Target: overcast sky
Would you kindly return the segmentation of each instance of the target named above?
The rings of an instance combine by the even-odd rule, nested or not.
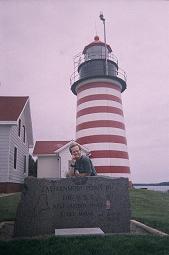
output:
[[[73,71],[73,56],[83,50],[84,46],[92,42],[96,32],[103,41],[103,25],[99,19],[100,10],[104,13],[106,20],[107,42],[112,48],[113,52],[118,58],[120,67],[127,72],[127,89],[122,95],[132,178],[133,182],[152,182],[169,181],[169,1],[155,1],[127,0],[123,1],[109,0],[25,0],[0,0],[0,91],[0,95],[9,96],[30,96],[34,140],[70,140],[75,138],[76,100],[70,89],[70,76]]]

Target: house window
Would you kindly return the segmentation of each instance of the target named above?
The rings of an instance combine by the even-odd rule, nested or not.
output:
[[[24,173],[26,173],[26,172],[27,168],[26,170],[27,166],[27,158],[28,157],[24,156]]]
[[[17,163],[17,149],[18,148],[14,147],[14,169],[16,169]]]
[[[18,135],[20,138],[21,132],[21,119],[19,119],[18,130]]]
[[[23,126],[23,140],[24,144],[26,140],[26,130],[24,124]]]

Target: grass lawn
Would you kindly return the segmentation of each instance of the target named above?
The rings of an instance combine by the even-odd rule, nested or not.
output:
[[[1,197],[0,198],[0,222],[5,221],[15,220],[16,215],[16,211],[17,207],[20,197],[21,194],[19,193],[15,193],[15,194],[7,196]]]
[[[89,237],[71,237],[67,238],[63,237],[54,237],[44,240],[19,240],[11,241],[7,242],[3,241],[0,242],[0,255],[9,255],[13,254],[20,255],[33,255],[31,254],[40,255],[52,255],[56,254],[61,255],[132,255],[169,255],[169,238],[167,237],[143,236],[115,235],[113,236],[107,236],[101,237],[97,236]]]
[[[145,190],[136,189],[130,191],[130,197],[132,212],[132,219],[135,219],[152,227],[156,228],[169,234],[169,193],[164,193],[155,191]]]

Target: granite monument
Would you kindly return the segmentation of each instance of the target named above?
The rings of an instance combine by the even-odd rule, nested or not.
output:
[[[29,237],[55,233],[55,229],[74,228],[100,228],[105,233],[125,233],[130,231],[130,208],[128,190],[128,178],[115,178],[99,176],[90,177],[74,177],[59,179],[40,179],[31,177],[25,178],[24,188],[18,208],[14,230],[14,237]]]

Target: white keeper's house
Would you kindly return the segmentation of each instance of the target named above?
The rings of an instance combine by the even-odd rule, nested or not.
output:
[[[33,138],[32,123],[31,118],[29,97],[0,96],[0,192],[6,192],[4,193],[15,192],[20,191],[22,187],[25,177],[28,176],[28,168],[29,152],[29,148],[33,148]]]
[[[69,147],[74,141],[72,140],[70,141],[36,141],[35,146],[33,151],[33,155],[38,157],[37,158],[37,177],[40,178],[65,178],[68,171],[71,167],[71,156],[69,151]],[[82,154],[88,154],[89,150],[85,148],[86,147],[80,145],[82,150]]]

